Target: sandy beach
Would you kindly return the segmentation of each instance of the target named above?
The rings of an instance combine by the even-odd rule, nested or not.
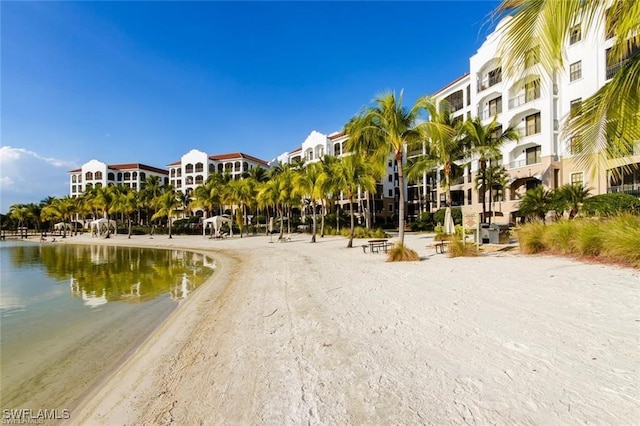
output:
[[[546,256],[522,256],[512,252],[498,252],[475,258],[454,258],[435,253],[430,235],[406,235],[406,244],[420,253],[421,262],[386,263],[384,255],[363,253],[358,240],[347,250],[345,238],[325,237],[312,244],[308,235],[295,235],[291,242],[279,243],[265,236],[212,240],[199,236],[135,236],[128,240],[123,234],[104,241],[87,235],[64,239],[63,243],[88,243],[185,248],[210,251],[221,262],[213,278],[182,303],[106,382],[89,394],[79,408],[71,413],[70,424],[279,424],[635,424],[640,416],[640,271]]]

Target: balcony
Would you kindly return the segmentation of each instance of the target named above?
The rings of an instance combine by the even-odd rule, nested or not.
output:
[[[477,91],[478,93],[491,87],[501,82],[502,82],[501,74],[498,74],[493,76],[486,75],[482,80],[478,80],[477,83]]]
[[[478,110],[478,115],[482,120],[490,118],[492,118],[496,115],[502,113],[502,108],[490,107],[488,107],[481,110]]]
[[[521,160],[510,162],[506,168],[509,170],[519,168],[531,166],[540,164],[542,163],[541,159],[537,158],[539,159],[529,160]]]
[[[635,183],[633,184],[627,184],[615,186],[611,186],[607,188],[607,193],[622,193],[632,195],[640,198],[640,183]]]
[[[509,100],[509,109],[512,109],[528,103],[540,98],[540,90],[534,93],[525,94],[527,93],[522,93],[514,97]]]

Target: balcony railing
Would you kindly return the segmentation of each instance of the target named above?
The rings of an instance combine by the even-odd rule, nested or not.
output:
[[[513,169],[518,168],[535,165],[537,164],[541,164],[541,159],[537,159],[532,161],[522,160],[511,162],[509,163],[508,168],[509,169]]]
[[[480,119],[484,119],[491,118],[498,114],[502,113],[502,109],[500,108],[493,107],[493,108],[488,107],[481,110],[479,110],[478,115],[479,115]]]
[[[521,94],[509,100],[509,109],[515,108],[517,107],[533,101],[540,98],[540,93],[538,92],[534,94]]]
[[[640,197],[640,182],[635,184],[627,184],[615,186],[611,186],[607,188],[607,193],[622,193]]]
[[[539,134],[541,133],[541,126],[542,125],[538,124],[537,125],[524,128],[518,129],[518,135],[522,138],[523,138]]]
[[[501,75],[497,76],[495,76],[491,77],[487,76],[481,80],[478,80],[477,85],[477,92],[479,92],[487,89],[501,82],[502,80]]]

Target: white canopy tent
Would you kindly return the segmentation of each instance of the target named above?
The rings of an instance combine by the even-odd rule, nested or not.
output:
[[[203,220],[203,236],[205,235],[207,226],[211,225],[214,229],[217,236],[223,223],[228,223],[230,230],[230,235],[233,236],[232,224],[232,220],[230,218],[223,216],[218,216],[218,215]]]
[[[71,223],[60,222],[55,224],[54,225],[54,229],[57,230],[69,230],[69,231],[73,230]]]
[[[117,224],[115,220],[109,220],[105,218],[101,218],[93,221],[90,223],[90,227],[92,235],[101,236],[105,236],[109,233],[117,234]]]

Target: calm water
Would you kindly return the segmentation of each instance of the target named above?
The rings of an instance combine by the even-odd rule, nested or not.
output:
[[[178,250],[161,250],[99,246],[78,246],[7,241],[0,243],[0,335],[1,374],[0,391],[2,409],[71,409],[83,395],[118,365],[177,305],[178,301],[185,298],[209,277],[215,269],[215,260],[200,254]]]

